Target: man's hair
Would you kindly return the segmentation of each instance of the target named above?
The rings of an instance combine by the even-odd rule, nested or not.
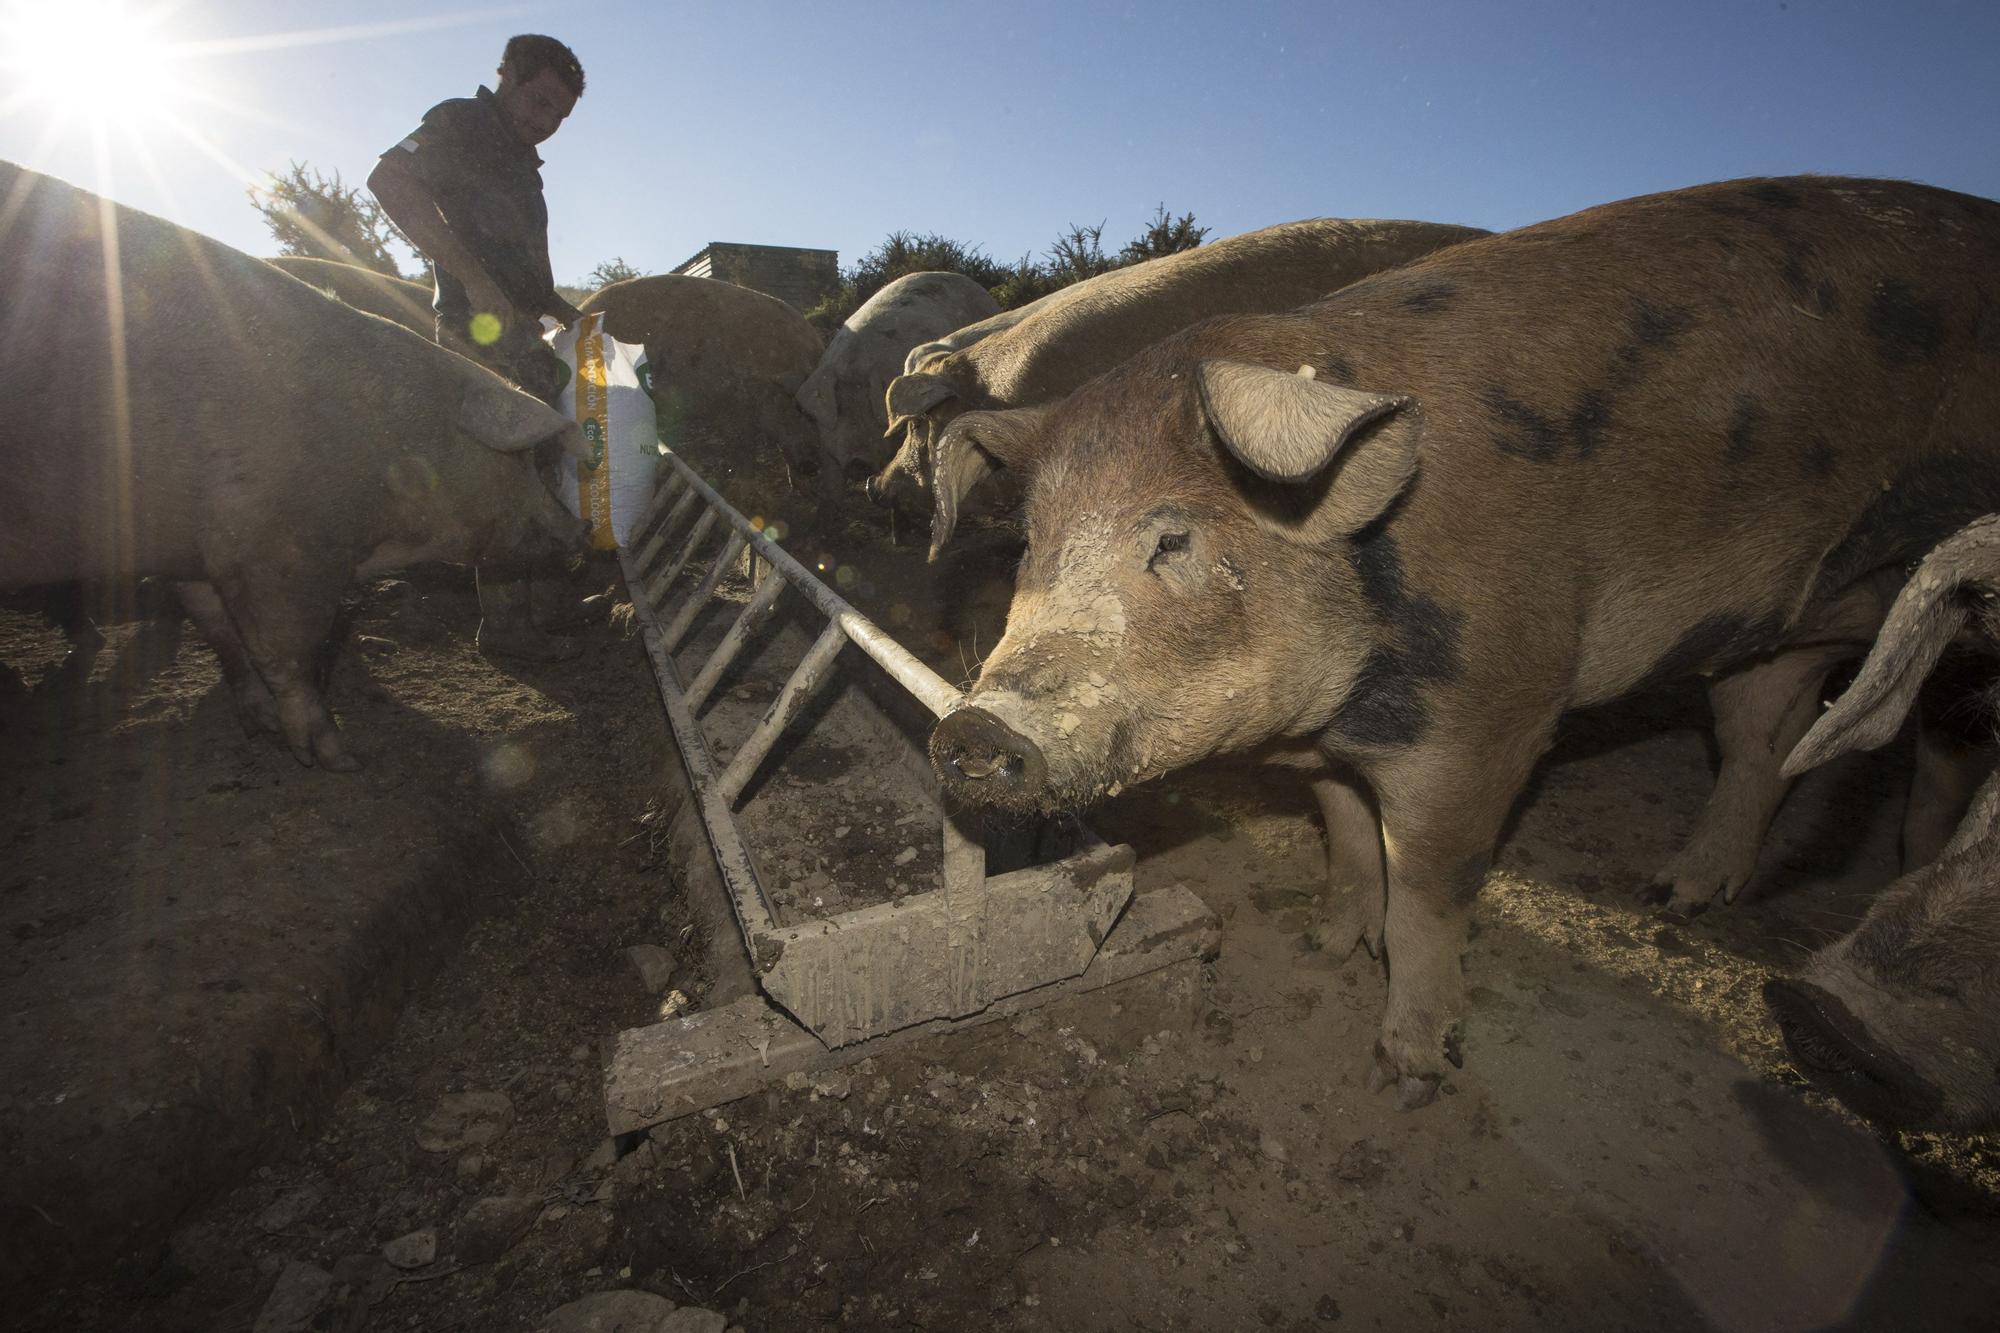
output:
[[[501,75],[522,83],[531,80],[546,70],[552,70],[575,97],[581,98],[585,84],[585,75],[575,54],[562,42],[544,35],[520,34],[510,38],[505,47],[499,69]]]

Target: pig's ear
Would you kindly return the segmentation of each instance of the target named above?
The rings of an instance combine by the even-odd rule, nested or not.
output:
[[[885,406],[889,424],[886,433],[894,433],[901,425],[947,399],[955,396],[955,391],[941,378],[925,373],[900,375],[891,382],[885,396]]]
[[[1281,530],[1318,542],[1355,532],[1380,514],[1407,485],[1415,472],[1418,434],[1411,397],[1366,392],[1318,381],[1305,367],[1295,374],[1243,362],[1216,360],[1202,362],[1195,376],[1204,413],[1228,452],[1253,473],[1288,492],[1281,507],[1289,513],[1276,521]]]
[[[1982,604],[2000,587],[2000,517],[1989,516],[1972,523],[1934,549],[1898,594],[1873,647],[1853,682],[1795,746],[1783,765],[1782,775],[1790,779],[1850,750],[1879,748],[1893,738],[1942,652],[1966,625],[1976,600]]]
[[[523,452],[565,431],[575,431],[575,423],[528,394],[515,389],[495,375],[483,373],[467,382],[456,418],[459,427],[489,447],[505,453]]]
[[[1003,466],[1023,472],[1030,470],[1039,453],[1036,443],[1049,406],[1025,408],[971,412],[956,417],[942,432],[933,448],[932,479],[934,510],[930,559],[935,560],[954,532],[961,505],[979,483]]]

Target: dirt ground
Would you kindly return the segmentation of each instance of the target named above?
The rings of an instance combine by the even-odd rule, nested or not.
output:
[[[240,732],[198,636],[119,624],[88,688],[66,693],[47,681],[62,643],[26,613],[1,618],[1,920],[8,932],[0,1045],[0,1269],[15,1327],[132,1330],[249,1329],[292,1264],[332,1275],[316,1316],[277,1328],[533,1329],[548,1311],[594,1290],[641,1289],[761,1329],[1869,1328],[1990,1328],[2000,1282],[2000,1158],[1978,1137],[1879,1137],[1806,1088],[1784,1061],[1757,987],[1855,918],[1892,872],[1903,751],[1846,760],[1807,778],[1786,807],[1748,901],[1675,924],[1631,898],[1689,828],[1709,786],[1705,707],[1690,689],[1572,717],[1515,819],[1477,910],[1465,1068],[1433,1107],[1403,1115],[1361,1081],[1385,987],[1377,965],[1309,950],[1323,855],[1317,818],[1296,779],[1220,763],[1127,792],[1089,817],[1102,835],[1137,848],[1139,888],[1185,883],[1224,923],[1192,1008],[1142,981],[809,1077],[620,1141],[605,1138],[601,1069],[616,1032],[701,1002],[711,969],[697,916],[670,886],[661,815],[668,735],[638,641],[596,625],[577,664],[511,668],[477,656],[469,577],[430,568],[357,589],[330,694],[364,773],[327,776]],[[953,677],[966,676],[1004,618],[1010,551],[1004,532],[977,531],[940,567],[860,514],[816,527],[802,515],[786,544]],[[855,738],[789,746],[765,789],[821,808],[837,839],[796,837],[771,870],[800,907],[910,888],[936,864],[880,781],[891,760]],[[761,707],[757,690],[725,682],[724,700]]]

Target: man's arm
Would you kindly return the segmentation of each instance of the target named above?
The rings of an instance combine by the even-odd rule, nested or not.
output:
[[[557,292],[554,284],[547,243],[546,229],[544,229],[537,257],[538,274],[544,288],[548,294],[543,309],[535,313],[551,317],[564,327],[572,325],[581,317],[581,313]]]
[[[516,322],[517,315],[503,293],[446,222],[427,183],[396,153],[381,158],[366,183],[387,215],[430,261],[463,284],[474,313],[493,313],[505,328]]]
[[[554,294],[548,309],[542,312],[557,320],[563,327],[568,327],[581,318],[581,312],[559,294]]]

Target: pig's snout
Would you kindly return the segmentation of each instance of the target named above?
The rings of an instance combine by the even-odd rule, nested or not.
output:
[[[870,474],[863,482],[862,488],[867,498],[876,505],[888,505],[891,501],[881,477],[876,474]]]
[[[1864,1023],[1833,993],[1811,983],[1794,979],[1771,979],[1763,988],[1763,996],[1777,1018],[1789,1052],[1805,1071],[1858,1112],[1891,1125],[1919,1126],[1934,1122],[1943,1102],[1939,1090],[1871,1035]]]
[[[956,791],[974,801],[1005,801],[1029,796],[1041,790],[1047,777],[1046,761],[1038,746],[993,714],[977,707],[966,707],[949,714],[938,723],[931,738],[932,759],[939,772]]]

